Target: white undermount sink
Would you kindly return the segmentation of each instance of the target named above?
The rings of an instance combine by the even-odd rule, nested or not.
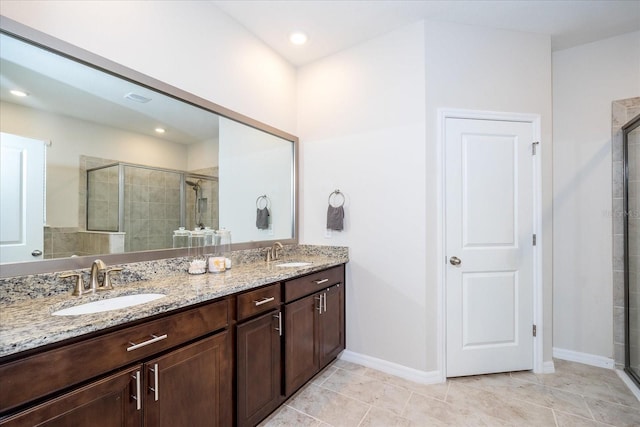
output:
[[[91,302],[59,310],[51,314],[59,316],[81,315],[97,313],[120,309],[146,303],[156,300],[165,296],[165,294],[149,293],[147,294],[138,294],[115,297]]]
[[[284,267],[282,268],[291,267],[301,267],[308,266],[312,264],[311,262],[288,262],[284,263],[276,264],[276,267]]]

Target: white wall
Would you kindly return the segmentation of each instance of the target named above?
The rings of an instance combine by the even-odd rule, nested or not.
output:
[[[232,241],[244,242],[285,239],[292,238],[291,228],[292,220],[291,172],[293,167],[292,158],[292,143],[277,137],[225,118],[220,118],[219,135],[219,226],[232,232]],[[262,195],[266,195],[269,201],[270,221],[270,229],[257,229],[256,224],[257,198]],[[260,207],[265,207],[261,202]],[[269,176],[268,180],[263,178]]]
[[[554,183],[554,348],[610,358],[613,358],[612,267],[612,192],[611,103],[615,100],[640,96],[640,31],[553,53]]]
[[[418,23],[400,29],[299,69],[299,132],[301,151],[301,242],[309,244],[348,245],[350,252],[350,262],[347,266],[347,348],[352,351],[423,371],[436,368],[427,364],[434,345],[427,336],[433,303],[427,300],[425,247],[430,240],[425,233],[425,133],[424,24]],[[324,238],[329,193],[338,188],[346,195],[345,231],[334,231],[331,238]]]
[[[187,147],[181,144],[69,117],[23,107],[16,104],[3,102],[0,106],[0,131],[51,142],[51,146],[46,149],[46,157],[47,169],[46,174],[47,188],[46,201],[47,225],[54,227],[78,227],[79,198],[78,193],[80,188],[79,159],[82,155],[179,170],[187,170]]]
[[[437,107],[445,107],[540,114],[542,121],[542,140],[547,149],[544,154],[545,248],[545,295],[548,309],[545,313],[547,333],[545,360],[551,360],[551,207],[551,54],[549,37],[466,26],[426,22],[411,25],[301,68],[299,72],[299,133],[302,149],[302,239],[305,243],[349,245],[351,261],[348,266],[347,346],[349,350],[428,373],[438,370],[437,292],[439,259],[437,255],[438,218],[437,191]],[[326,239],[324,227],[328,194],[337,187],[347,195],[345,231]]]
[[[552,196],[552,146],[551,79],[551,49],[549,36],[446,23],[428,23],[426,32],[427,148],[426,235],[433,239],[438,235],[439,229],[437,218],[439,207],[434,202],[437,198],[437,182],[438,158],[436,150],[437,136],[437,111],[438,107],[539,114],[541,118],[542,187],[543,231],[542,235],[543,251],[543,294],[545,310],[544,319],[544,361],[552,361],[552,220],[551,216]],[[436,254],[436,243],[427,245],[428,297],[431,302],[436,300],[435,288],[436,278],[435,273],[442,265]],[[435,314],[430,313],[429,340],[434,341],[436,332]],[[430,355],[429,364],[436,364]]]
[[[1,0],[0,14],[138,71],[265,123],[291,133],[295,132],[295,69],[237,23],[209,2],[192,0],[178,1],[106,1],[102,0],[82,1],[41,1]]]

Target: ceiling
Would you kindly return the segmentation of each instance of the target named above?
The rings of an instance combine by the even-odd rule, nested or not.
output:
[[[218,116],[210,112],[117,77],[50,52],[12,37],[2,34],[0,38],[0,100],[36,110],[45,111],[134,132],[182,144],[198,143],[216,138],[218,134]],[[130,93],[149,99],[147,103],[135,102],[124,96]],[[11,89],[19,89],[29,93],[27,97],[18,98],[10,94]],[[154,131],[156,127],[163,127],[167,133],[160,135]]]
[[[560,50],[633,31],[640,30],[640,0],[548,0],[544,1],[512,0],[487,1],[481,0],[432,1],[414,0],[407,1],[403,0],[328,0],[323,1],[311,0],[211,0],[214,4],[267,44],[293,65],[300,66],[316,60],[408,24],[422,20],[440,21],[551,35],[552,50]],[[288,42],[288,33],[299,29],[307,33],[309,40],[305,46],[294,46]]]

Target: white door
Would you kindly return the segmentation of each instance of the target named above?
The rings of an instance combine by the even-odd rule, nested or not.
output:
[[[45,142],[5,133],[0,133],[0,180],[0,263],[38,260],[43,258],[44,196]]]
[[[511,121],[447,118],[445,124],[445,186],[446,304],[446,373],[447,377],[533,369],[533,364],[533,160],[532,152],[533,128],[531,123]]]

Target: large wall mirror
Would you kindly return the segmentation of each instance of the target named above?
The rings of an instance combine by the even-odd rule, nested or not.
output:
[[[127,262],[186,255],[181,229],[230,230],[235,249],[265,246],[271,242],[296,243],[296,166],[297,138],[48,36],[3,17],[0,38],[0,130],[2,134],[2,175],[0,243],[1,277],[86,267],[98,256],[110,262]]]

